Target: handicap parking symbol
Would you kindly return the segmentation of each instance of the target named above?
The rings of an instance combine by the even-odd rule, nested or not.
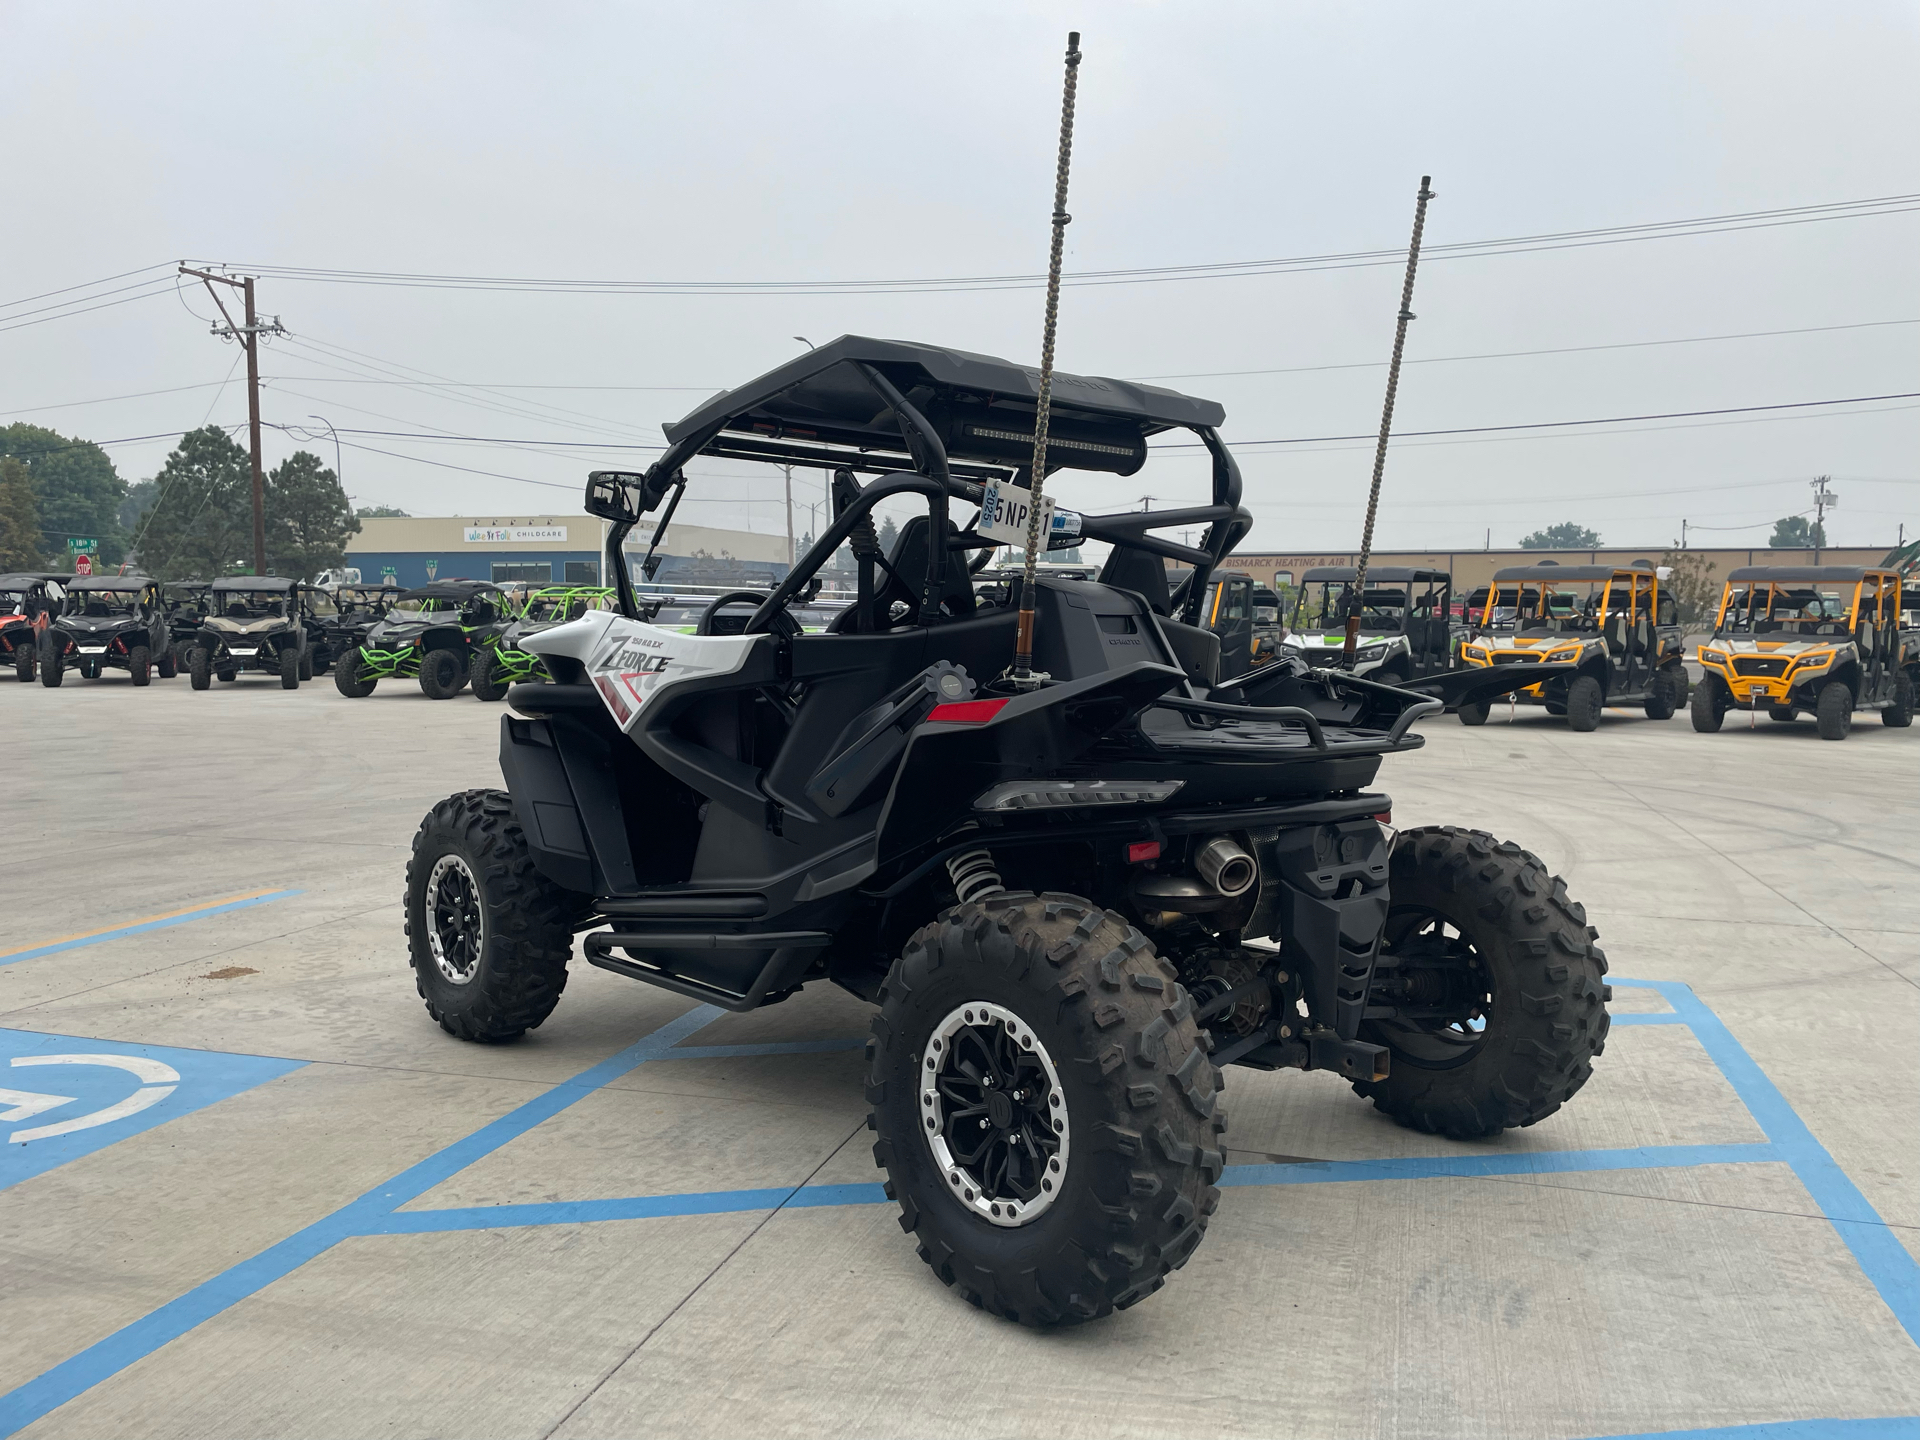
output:
[[[105,1041],[79,1037],[0,1029],[0,1190],[242,1092],[305,1064],[297,1060]]]

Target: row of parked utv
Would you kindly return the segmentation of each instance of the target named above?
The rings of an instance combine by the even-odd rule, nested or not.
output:
[[[314,586],[286,577],[232,576],[208,582],[162,582],[144,575],[89,576],[35,572],[0,576],[0,666],[10,666],[19,680],[58,688],[70,670],[91,681],[109,670],[125,671],[137,687],[185,674],[196,691],[249,674],[273,677],[287,690],[332,670],[339,692],[355,699],[371,694],[380,680],[414,678],[429,698],[449,699],[469,685],[481,700],[499,700],[513,682],[545,678],[537,658],[517,647],[518,637],[605,604],[608,591],[587,587],[555,587],[518,593],[485,582],[443,581],[406,592],[391,586]]]

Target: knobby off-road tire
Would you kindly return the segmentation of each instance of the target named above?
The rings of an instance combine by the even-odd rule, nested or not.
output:
[[[187,666],[191,689],[198,691],[210,690],[211,680],[211,656],[207,650],[196,646],[187,652]]]
[[[84,658],[79,663],[79,671],[82,678],[90,681],[101,678],[103,668],[99,658]]]
[[[1778,723],[1792,723],[1798,718],[1798,711],[1796,707],[1788,705],[1786,706],[1769,706],[1766,712],[1770,721]]]
[[[43,641],[39,648],[38,665],[41,682],[45,688],[58,688],[62,682],[64,667],[63,658],[56,647],[48,642]]]
[[[469,684],[475,698],[484,702],[494,702],[504,699],[509,684],[496,676],[498,654],[491,646],[478,651],[472,658]]]
[[[238,678],[238,668],[228,664],[215,670],[215,678],[222,683],[236,683]]]
[[[373,693],[377,684],[377,679],[362,679],[360,675],[361,663],[361,654],[357,650],[346,653],[334,669],[333,676],[336,688],[341,695],[348,698],[365,698]]]
[[[467,659],[459,652],[445,647],[427,651],[421,660],[418,676],[419,687],[430,699],[445,700],[455,697],[467,682]]]
[[[294,690],[298,688],[301,678],[301,657],[296,650],[289,648],[280,652],[278,666],[281,688],[288,690]]]
[[[1732,705],[1732,696],[1725,683],[1719,676],[1709,673],[1692,692],[1690,703],[1690,717],[1693,729],[1700,733],[1715,733],[1721,729],[1726,712]]]
[[[1013,892],[950,908],[912,937],[885,980],[867,1051],[874,1154],[921,1257],[943,1282],[989,1313],[1034,1326],[1096,1319],[1150,1295],[1193,1254],[1217,1205],[1225,1115],[1221,1084],[1176,973],[1123,918],[1072,895]],[[962,1059],[982,1044],[997,1044],[1027,1067],[1014,1089],[974,1089],[994,1134],[977,1160],[962,1160],[971,1131]],[[1013,1137],[1024,1124],[1061,1165],[1038,1180]],[[952,1145],[953,1167],[942,1167],[928,1133],[934,1110],[922,1078],[934,1079],[941,1101],[933,1132]],[[1030,1208],[1021,1219],[990,1220],[985,1210],[1024,1187]],[[931,1043],[940,1029],[989,1004],[1003,1017],[959,1028],[936,1050]],[[1057,1073],[1058,1089],[1041,1096],[1032,1078]]]
[[[1895,676],[1892,696],[1888,705],[1880,712],[1883,725],[1895,728],[1906,728],[1912,725],[1916,699],[1916,689],[1914,679],[1910,674],[1903,672]]]
[[[298,677],[301,682],[311,681],[316,674],[311,651],[302,649],[298,654]]]
[[[506,791],[475,789],[447,798],[428,812],[415,837],[406,875],[405,926],[415,983],[429,1013],[447,1032],[470,1042],[505,1042],[539,1026],[555,1007],[566,984],[575,923],[585,914],[589,898],[556,886],[536,870]]]
[[[1591,675],[1578,675],[1570,684],[1567,691],[1566,716],[1569,729],[1576,732],[1591,732],[1598,728],[1604,706],[1605,694],[1600,682]]]
[[[1526,850],[1485,833],[1447,826],[1402,831],[1392,849],[1386,945],[1404,953],[1416,953],[1433,922],[1443,922],[1448,963],[1479,962],[1458,972],[1467,989],[1483,998],[1484,1022],[1476,1037],[1468,1030],[1440,1031],[1395,1021],[1367,1021],[1360,1035],[1392,1050],[1388,1080],[1355,1082],[1354,1090],[1403,1126],[1458,1139],[1489,1137],[1507,1128],[1528,1126],[1554,1113],[1585,1084],[1609,1030],[1607,964],[1582,906],[1569,897],[1564,883]]]
[[[1678,709],[1680,701],[1679,695],[1680,687],[1675,681],[1670,671],[1659,671],[1652,677],[1643,706],[1647,718],[1662,721],[1671,719]]]
[[[21,684],[30,683],[36,678],[37,664],[37,637],[26,640],[22,640],[16,643],[13,660],[16,677]]]
[[[1817,698],[1816,715],[1819,736],[1824,740],[1837,741],[1846,739],[1852,726],[1853,692],[1844,681],[1832,680],[1822,687]]]
[[[1485,700],[1464,702],[1459,706],[1456,713],[1461,724],[1465,726],[1474,727],[1483,725],[1487,722],[1490,711],[1490,703]]]
[[[154,663],[155,671],[160,679],[171,679],[177,676],[179,668],[175,649],[169,645],[161,650]]]
[[[152,676],[152,663],[150,651],[145,646],[135,646],[129,652],[129,672],[132,683],[136,686],[146,686],[150,684]]]

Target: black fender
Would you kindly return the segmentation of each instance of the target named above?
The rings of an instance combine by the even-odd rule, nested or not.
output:
[[[633,860],[606,738],[575,717],[563,713],[543,718],[501,717],[500,767],[537,869],[563,888],[590,895],[629,892],[637,888]]]

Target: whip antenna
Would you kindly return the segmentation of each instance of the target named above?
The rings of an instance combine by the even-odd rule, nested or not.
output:
[[[1068,38],[1053,212],[1051,219],[1051,244],[1030,483],[1029,513],[1014,663],[1012,677],[1016,687],[1032,689],[1045,679],[1032,671],[1036,563],[1042,544],[1042,493],[1046,472],[1050,403],[1065,227],[1072,219],[1066,210],[1072,143],[1077,74],[1081,58],[1079,32],[1071,32]]]
[[[1376,515],[1388,445],[1403,351],[1409,322],[1416,318],[1410,310],[1428,202],[1435,196],[1430,189],[1430,176],[1423,176],[1418,196],[1402,296],[1389,369],[1385,399],[1353,592],[1349,595],[1341,664],[1350,669],[1354,664]]]

